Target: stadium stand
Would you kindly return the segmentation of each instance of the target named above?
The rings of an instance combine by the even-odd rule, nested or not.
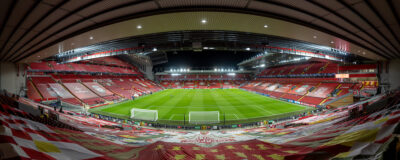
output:
[[[164,141],[151,142],[139,147],[132,146],[125,142],[121,143],[121,139],[134,137],[125,135],[132,132],[136,136],[144,136],[137,127],[132,131],[127,132],[105,127],[116,123],[94,118],[86,118],[53,111],[50,107],[43,106],[42,108],[32,107],[38,109],[40,116],[35,116],[19,109],[17,104],[25,101],[18,98],[10,98],[6,96],[0,96],[0,120],[2,124],[0,132],[2,137],[3,147],[7,147],[10,152],[2,154],[3,158],[27,158],[32,159],[45,157],[58,159],[73,158],[91,158],[112,159],[119,158],[130,159],[135,157],[139,159],[175,159],[179,157],[195,157],[200,154],[205,158],[213,159],[220,157],[253,157],[264,158],[279,157],[283,159],[320,159],[324,151],[323,158],[327,159],[336,158],[352,158],[357,156],[372,157],[378,154],[383,154],[381,148],[389,145],[392,141],[393,134],[400,118],[399,92],[395,92],[385,95],[380,95],[360,103],[331,110],[327,110],[317,114],[313,114],[267,125],[267,127],[260,127],[244,129],[238,133],[250,133],[237,135],[238,131],[225,131],[224,135],[231,135],[232,141],[218,142],[214,145],[206,148],[194,144],[203,142],[186,135],[194,131],[178,133],[174,132],[174,136],[169,135],[169,131],[162,131],[168,138]],[[58,150],[58,154],[54,154],[48,149],[40,149],[42,145],[51,146],[53,150]],[[130,150],[137,150],[137,154],[123,154]],[[62,122],[56,119],[51,115],[58,115],[63,118]],[[208,134],[204,133],[202,137],[215,141]],[[158,135],[157,130],[146,130],[146,132]],[[87,134],[81,131],[93,131],[97,130],[96,134]],[[93,146],[93,142],[100,145],[102,149]],[[238,140],[243,138],[248,135],[250,140]],[[183,143],[176,143],[176,138],[181,139]],[[98,124],[106,128],[97,128]],[[72,123],[80,129],[68,124]],[[363,142],[364,145],[355,145]],[[258,138],[252,139],[253,135]],[[103,148],[108,148],[106,152]],[[235,148],[235,152],[230,151]],[[114,154],[109,154],[110,150]],[[106,137],[107,141],[102,139]]]
[[[337,79],[323,78],[316,78],[318,79],[310,78],[271,78],[263,79],[264,78],[249,82],[240,88],[261,93],[266,94],[272,97],[284,99],[302,103],[314,106],[327,102],[336,97],[349,93],[349,87],[353,86],[356,83],[342,83],[335,81]]]
[[[164,75],[160,76],[160,81],[161,79],[160,85],[161,85],[166,88],[191,88],[193,89],[198,88],[202,89],[213,88],[237,88],[248,80],[250,76],[247,74],[236,74],[235,76],[231,76],[224,74],[185,74],[174,76],[168,75]]]
[[[152,0],[0,0],[0,159],[11,160],[47,159],[53,160],[272,160],[400,160],[400,0],[299,0]]]
[[[121,97],[129,99],[161,90],[162,88],[155,83],[141,77],[141,73],[133,66],[128,63],[116,58],[106,57],[83,61],[83,63],[72,63],[60,64],[54,61],[48,61],[33,63],[27,67],[30,81],[27,81],[28,96],[35,101],[47,101],[58,100],[59,96],[61,101],[65,103],[79,106],[84,105],[94,106],[99,104],[108,103],[107,101],[120,101]],[[101,73],[106,75],[95,75]]]
[[[83,73],[107,73],[107,74],[111,73],[118,74],[135,75],[140,74],[135,67],[131,66],[130,67],[114,65],[112,66],[108,66],[95,64],[87,63],[77,63],[59,64],[53,61],[48,61],[50,62],[36,62],[29,65],[27,69],[31,72],[40,72],[44,71],[48,72],[52,72]]]
[[[267,68],[261,71],[257,76],[258,77],[301,77],[314,76],[312,77],[319,76],[327,76],[336,73],[338,73],[338,64],[329,62],[308,62],[310,63],[302,64],[291,65],[277,66]]]

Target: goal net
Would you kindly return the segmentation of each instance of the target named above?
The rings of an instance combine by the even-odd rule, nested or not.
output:
[[[206,124],[219,123],[220,119],[219,111],[193,111],[189,112],[189,123],[194,124]]]
[[[129,118],[140,120],[157,121],[158,119],[158,111],[156,110],[140,109],[135,108],[131,109],[131,117]]]

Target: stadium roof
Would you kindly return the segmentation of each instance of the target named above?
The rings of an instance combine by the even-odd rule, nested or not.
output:
[[[109,0],[105,1],[91,0],[45,0],[41,1],[25,0],[2,0],[0,7],[0,61],[25,62],[39,60],[57,53],[110,40],[138,35],[170,31],[189,30],[225,30],[247,32],[279,36],[342,49],[372,59],[388,59],[400,57],[400,5],[399,0],[376,1],[350,0],[329,1],[321,0],[283,0],[275,1],[241,0],[161,0],[145,1],[137,0],[117,1]]]

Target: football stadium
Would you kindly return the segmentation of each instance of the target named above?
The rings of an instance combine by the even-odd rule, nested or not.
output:
[[[0,159],[70,159],[195,160],[358,160],[365,159],[392,160],[400,158],[400,0],[269,0],[21,0],[1,0],[0,8]]]

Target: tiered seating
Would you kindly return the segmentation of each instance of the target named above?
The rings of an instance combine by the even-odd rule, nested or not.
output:
[[[272,97],[288,100],[292,102],[300,103],[314,106],[323,103],[325,103],[336,97],[349,93],[349,90],[353,83],[344,83],[342,89],[341,87],[342,85],[334,78],[259,78],[246,84],[240,88],[265,94],[266,94]]]
[[[190,80],[246,80],[250,77],[249,76],[248,74],[237,74],[233,76],[227,75],[226,73],[222,73],[218,74],[216,73],[214,74],[190,74],[172,75],[162,75],[160,76],[160,80],[164,81],[171,80],[181,80],[185,81]]]
[[[74,70],[70,65],[66,64],[60,64],[54,61],[49,61],[48,63],[51,65],[54,70],[59,71],[74,71]]]
[[[316,105],[320,104],[324,99],[324,98],[315,97],[307,96],[303,96],[305,97],[301,98],[300,102],[304,102],[303,103]]]
[[[325,98],[329,96],[328,94],[330,94],[338,85],[338,83],[321,83],[318,87],[308,94],[307,95],[307,96],[318,97]]]
[[[61,100],[63,101],[61,102],[65,102],[71,104],[80,106],[81,105],[82,105],[81,101],[77,100],[79,99],[73,98],[66,98]]]
[[[59,121],[45,118],[32,117],[24,112],[9,105],[4,105],[1,98],[0,115],[0,122],[2,126],[0,132],[3,147],[8,150],[2,154],[2,159],[145,159],[149,160],[156,159],[177,159],[197,157],[201,159],[223,159],[227,157],[231,159],[264,159],[356,159],[360,157],[364,159],[375,159],[379,156],[383,159],[393,159],[392,155],[387,156],[383,151],[390,146],[396,146],[396,141],[391,141],[397,137],[395,133],[400,120],[400,109],[398,97],[399,93],[378,97],[374,100],[322,112],[299,117],[285,121],[280,121],[260,127],[230,130],[218,131],[176,131],[171,129],[159,131],[163,134],[158,134],[147,129],[125,131],[121,130],[92,127],[83,123],[78,124],[76,119],[83,121],[95,121],[94,118],[89,118],[60,114],[69,123],[77,126],[86,125],[80,130]],[[207,146],[197,145],[201,143],[209,144],[210,140],[217,145]],[[132,147],[132,138],[136,144],[144,144],[138,147]],[[106,123],[102,120],[96,124],[113,124],[112,122]],[[162,137],[156,142],[153,137]],[[146,143],[139,143],[143,138]],[[107,139],[103,140],[95,137],[96,136]],[[363,105],[371,102],[371,105]],[[96,134],[84,134],[90,132]],[[206,143],[203,139],[209,139]],[[251,140],[242,140],[246,138]]]
[[[48,70],[52,70],[52,69],[47,62],[34,62],[30,64],[28,68],[29,70],[42,71]]]
[[[334,63],[328,63],[325,68],[324,66],[320,72],[321,73],[338,73],[338,68],[339,70],[338,66],[339,68],[338,64]]]
[[[115,93],[126,98],[130,99],[134,96],[136,97],[140,96],[144,94],[148,94],[151,92],[155,92],[161,90],[162,88],[155,84],[155,83],[148,80],[136,77],[125,77],[119,78],[113,77],[109,77],[109,79],[98,79],[98,82],[107,89],[114,93]]]
[[[66,72],[70,73],[70,72],[99,73],[104,73],[111,74],[109,73],[120,74],[126,74],[139,75],[141,74],[137,69],[136,67],[130,65],[128,66],[127,67],[125,62],[122,67],[117,65],[110,66],[94,64],[86,63],[87,64],[80,63],[76,63],[58,64],[58,63],[54,61],[50,61],[48,62],[39,62],[31,63],[29,67],[28,66],[28,71],[39,72],[39,71],[56,72]]]
[[[139,96],[163,89],[153,82],[142,78],[141,73],[138,72],[137,68],[124,61],[109,57],[92,60],[82,61],[79,63],[73,63],[59,64],[54,61],[32,63],[28,68],[28,75],[36,75],[30,77],[38,77],[37,75],[42,75],[48,78],[33,78],[32,81],[33,85],[28,83],[28,96],[33,99],[38,101],[43,100],[54,100],[60,97],[63,102],[78,105],[86,104],[91,105],[102,103],[106,100],[113,101],[121,99],[121,96],[127,98],[132,98],[132,96]],[[137,75],[135,76],[116,76],[113,74],[122,75]],[[101,76],[93,76],[97,74],[105,74]],[[35,91],[37,87],[39,92]],[[47,72],[55,72],[49,74]],[[99,84],[95,82],[99,80]],[[68,89],[67,91],[63,85]]]
[[[352,83],[344,83],[340,84],[340,85],[337,92],[336,91],[336,96],[340,97],[341,96],[349,93],[349,90],[353,88],[352,87],[356,84]]]
[[[264,70],[260,72],[257,76],[260,77],[300,77],[311,76],[315,77],[334,76],[330,73],[338,73],[338,65],[335,63],[327,62],[329,63],[317,62],[309,62],[311,63],[303,64],[290,65],[282,66],[276,66],[264,69]]]
[[[80,77],[78,75],[70,74],[57,74],[59,75],[52,74],[52,75],[54,79],[62,81],[64,83],[72,83],[77,82],[77,81]]]
[[[206,74],[200,74],[199,76],[198,74],[198,79],[202,80],[206,80],[209,79],[210,75]]]
[[[325,63],[315,63],[310,65],[312,66],[309,68],[308,69],[308,70],[303,73],[305,74],[312,74],[319,73],[321,70],[325,65]]]
[[[57,93],[53,91],[49,85],[49,84],[53,83],[57,83],[50,77],[31,77],[31,79],[33,83],[36,87],[40,93],[43,97],[43,100],[53,100],[57,99]],[[32,90],[31,92],[33,92]]]
[[[287,93],[281,96],[281,98],[282,98],[291,100],[296,101],[302,97],[302,95],[293,94],[289,93]]]
[[[95,76],[87,75],[78,75],[82,83],[83,82],[93,82],[95,78],[96,80],[96,77]]]
[[[210,75],[210,80],[217,80],[221,79],[221,75]]]
[[[42,99],[42,98],[35,88],[34,87],[30,82],[31,81],[27,81],[27,94],[28,98],[33,100],[36,101],[41,101]]]
[[[301,73],[305,72],[305,70],[308,66],[309,68],[309,64],[303,64],[299,65],[296,65],[296,68],[289,74],[294,75],[303,74]]]
[[[101,85],[96,82],[83,82],[84,85],[92,91],[104,99],[111,101],[118,100],[121,98],[108,90]],[[90,102],[97,102],[102,103],[105,102],[100,99],[95,99],[94,99],[94,100]]]
[[[38,122],[54,127],[67,129],[71,130],[80,131],[80,130],[67,124],[61,122],[49,116],[35,116],[31,114],[17,108],[15,107],[18,107],[18,103],[13,99],[9,97],[2,95],[0,95],[0,117],[5,116],[3,115],[10,117],[5,121],[1,121],[6,117],[4,117],[0,119],[0,124],[1,122],[3,126],[5,122],[11,122],[13,121],[18,123],[16,124],[23,124],[25,123],[20,123],[19,119],[22,118],[28,119],[34,121]],[[19,116],[17,118],[11,115]],[[5,135],[3,134],[0,133],[0,135]],[[31,128],[29,129],[33,129],[35,128]],[[41,128],[37,128],[35,129],[39,129]],[[17,133],[19,132],[15,132],[13,133]],[[20,132],[20,134],[24,134],[22,133]],[[18,128],[13,128],[16,129]]]
[[[279,121],[260,127],[219,131],[177,131],[169,129],[160,131],[161,135],[150,131],[145,127],[140,130],[131,130],[127,131],[88,126],[77,129],[77,126],[86,125],[70,119],[91,120],[95,119],[57,113],[64,121],[60,121],[42,116],[33,116],[24,111],[17,109],[18,103],[10,98],[0,96],[0,134],[3,150],[8,152],[2,152],[2,159],[149,159],[191,159],[195,156],[199,159],[223,159],[228,157],[232,159],[358,159],[393,159],[392,153],[383,152],[389,147],[396,146],[396,130],[400,120],[399,92],[394,92],[394,94],[377,96],[372,99],[356,104],[322,112],[312,113],[306,116],[296,116],[284,121]],[[268,89],[264,82],[254,81],[249,83],[248,87],[255,87],[262,86]],[[197,144],[202,143],[210,144],[211,141],[213,146],[203,146]],[[141,147],[132,147],[132,140]],[[102,120],[98,124],[113,124],[112,122],[106,123]],[[322,81],[319,86],[326,86]],[[103,138],[107,140],[100,139],[95,136]],[[274,81],[272,85],[278,83]],[[95,134],[85,134],[90,132]],[[141,139],[145,143],[140,143]]]
[[[104,102],[104,100],[96,95],[96,94],[91,91],[86,87],[83,84],[79,83],[63,83],[68,89],[74,95],[85,103],[89,105],[92,105],[102,103]]]
[[[140,96],[140,93],[133,90],[131,86],[129,84],[121,82],[118,82],[121,80],[117,79],[103,79],[98,81],[101,84],[106,88],[109,90],[122,96],[129,99],[136,94],[138,96]]]
[[[195,82],[197,81],[185,81],[184,84],[183,88],[193,88],[197,87],[197,86]]]

